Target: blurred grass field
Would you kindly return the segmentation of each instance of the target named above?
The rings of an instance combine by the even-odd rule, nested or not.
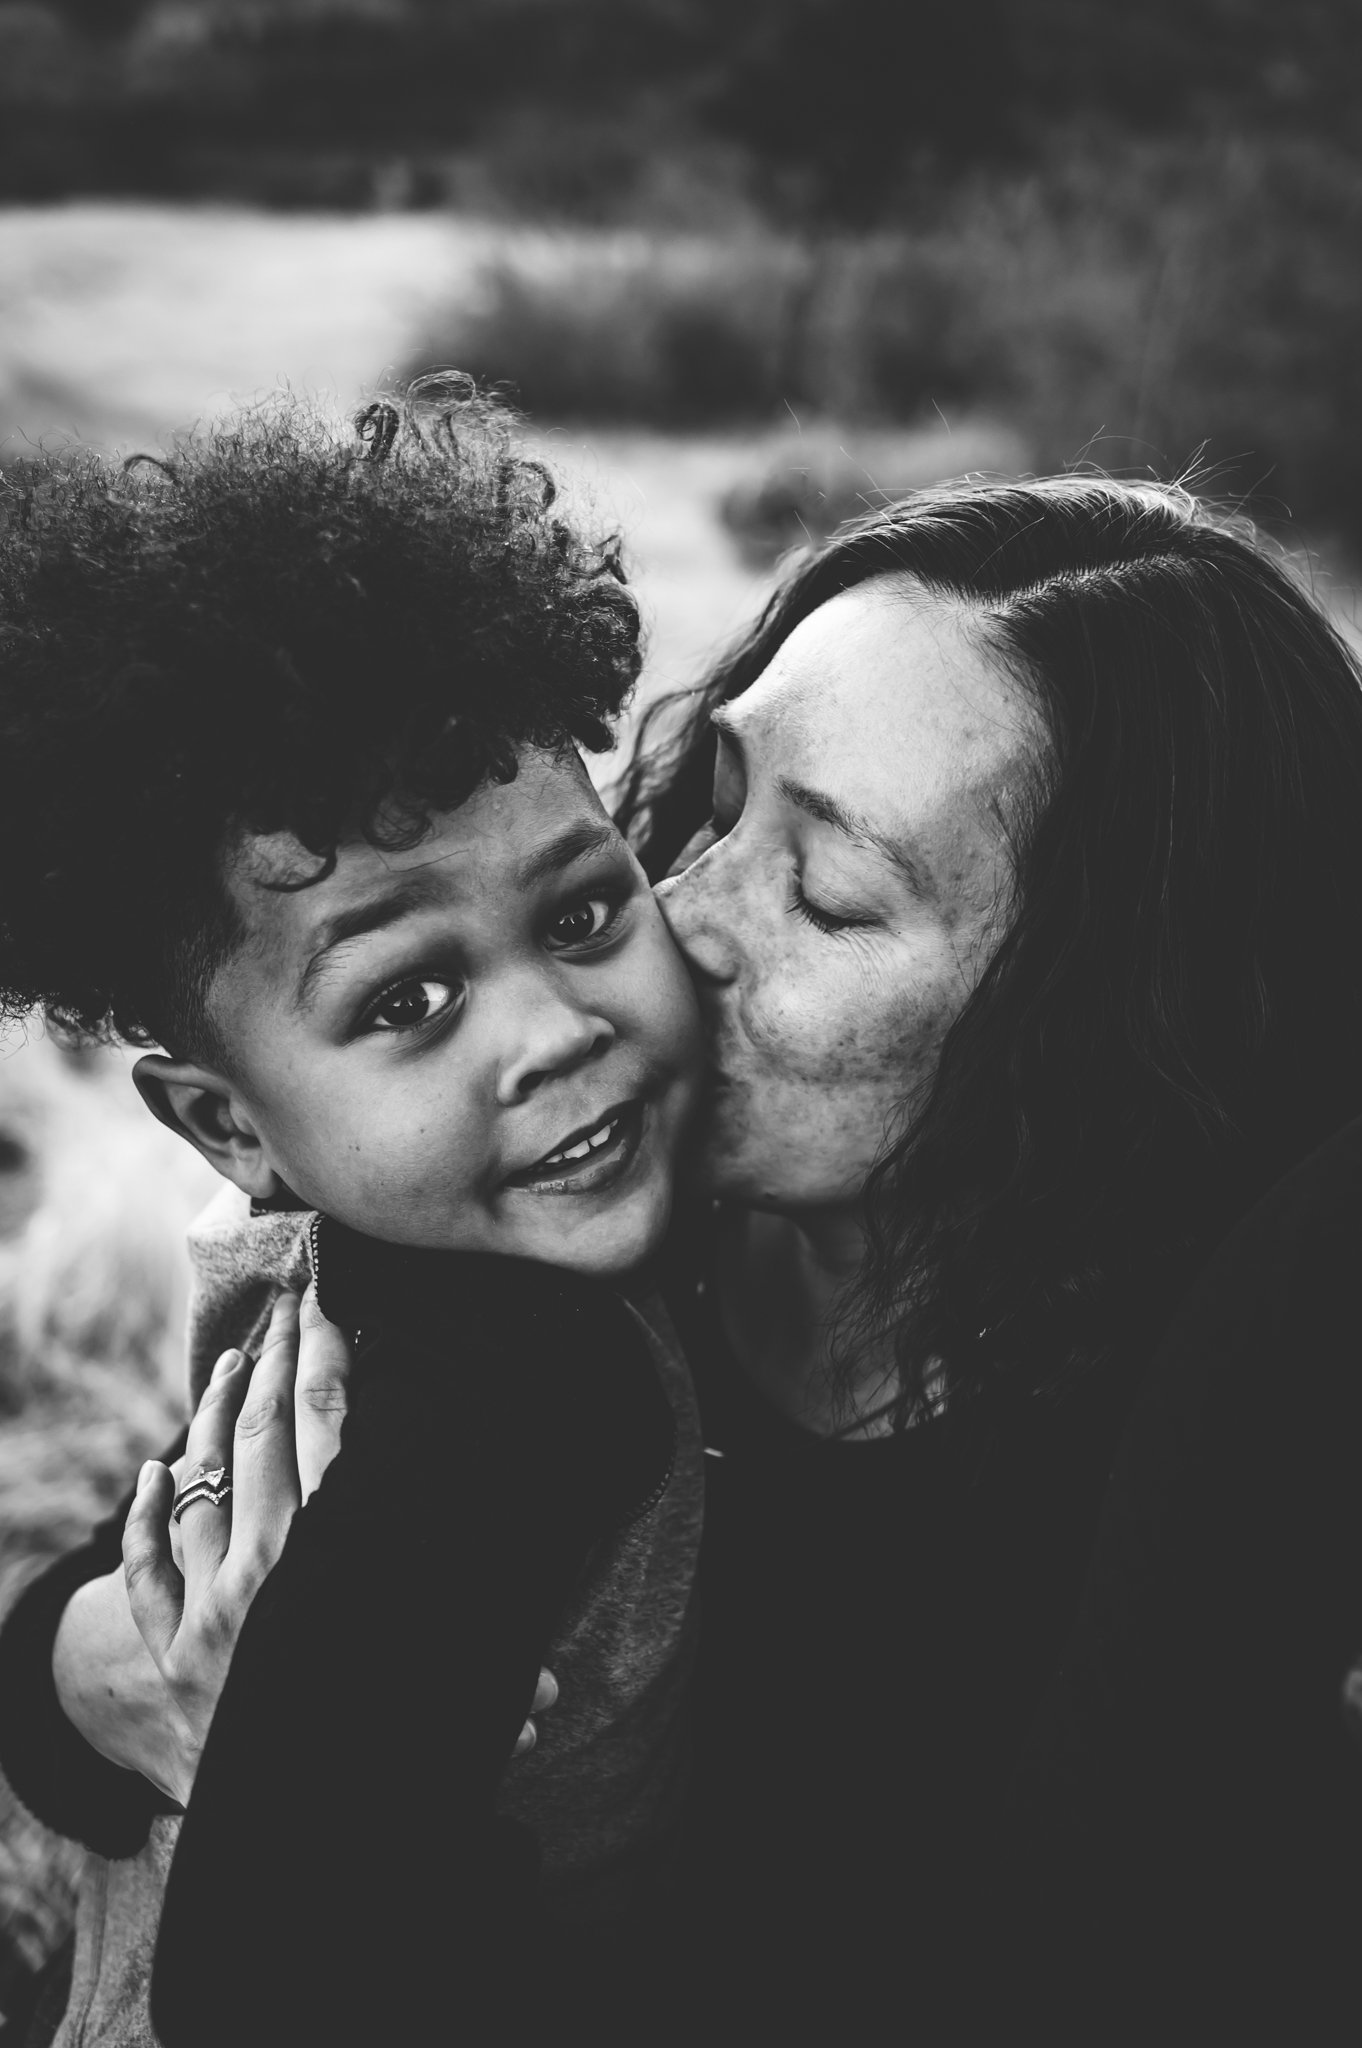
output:
[[[128,1078],[129,1058],[114,1052],[72,1056],[37,1029],[9,1032],[0,1044],[0,1611],[44,1562],[80,1541],[128,1488],[143,1457],[168,1442],[179,1425],[187,1272],[182,1247],[185,1224],[204,1200],[212,1177],[189,1150],[146,1116]],[[18,1970],[40,1963],[68,1926],[78,1856],[18,1811],[0,1781],[0,2016]]]

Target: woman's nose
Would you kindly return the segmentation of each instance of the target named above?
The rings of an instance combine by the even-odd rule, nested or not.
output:
[[[721,983],[733,979],[737,971],[736,949],[732,934],[731,906],[717,884],[713,861],[704,857],[682,872],[658,884],[654,892],[675,941],[698,977]]]
[[[498,1069],[497,1100],[505,1107],[524,1100],[548,1079],[560,1077],[605,1052],[615,1039],[615,1027],[605,1018],[571,999],[569,994],[555,986],[542,984],[518,989],[507,1005],[508,1024]]]

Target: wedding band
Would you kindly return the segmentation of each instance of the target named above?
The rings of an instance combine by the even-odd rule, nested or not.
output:
[[[231,1478],[225,1466],[211,1467],[199,1465],[176,1494],[171,1511],[172,1518],[177,1524],[188,1506],[202,1500],[216,1509],[232,1492]]]

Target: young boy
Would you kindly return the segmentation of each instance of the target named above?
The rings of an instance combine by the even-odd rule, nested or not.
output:
[[[41,467],[9,495],[0,555],[0,985],[11,1014],[42,1002],[59,1025],[154,1046],[135,1070],[144,1099],[233,1185],[200,1238],[194,1393],[220,1344],[243,1341],[276,1287],[315,1278],[323,1311],[359,1336],[342,1447],[252,1607],[216,1711],[181,1835],[155,1796],[112,1795],[100,1845],[136,1859],[94,1866],[62,2042],[151,2042],[145,1979],[168,1868],[150,2011],[165,2043],[518,2039],[547,2001],[571,2025],[571,1974],[665,1850],[681,1775],[680,1693],[692,1647],[701,1458],[684,1364],[616,1287],[655,1251],[668,1221],[674,1152],[696,1080],[694,997],[637,864],[599,805],[576,749],[601,746],[638,669],[638,618],[609,547],[589,547],[553,510],[553,487],[485,401],[417,388],[364,416],[357,448],[290,403],[260,409],[120,477],[83,455]],[[71,1573],[11,1622],[2,1760],[21,1797],[69,1829],[57,1761],[73,1735],[32,1725],[51,1700],[50,1627],[77,1580]],[[533,1758],[506,1770],[542,1661],[556,1667],[563,1698]],[[185,1520],[223,1511],[202,1481]]]

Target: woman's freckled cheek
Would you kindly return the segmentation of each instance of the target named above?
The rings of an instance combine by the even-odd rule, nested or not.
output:
[[[884,1081],[886,1077],[900,1077],[940,1042],[955,1010],[951,991],[929,972],[903,987],[901,962],[888,966],[863,958],[842,985],[822,991],[823,1001],[810,989],[802,997],[796,989],[762,1009],[754,1008],[747,1021],[749,1039],[757,1056],[782,1068],[791,1079],[831,1089]]]

